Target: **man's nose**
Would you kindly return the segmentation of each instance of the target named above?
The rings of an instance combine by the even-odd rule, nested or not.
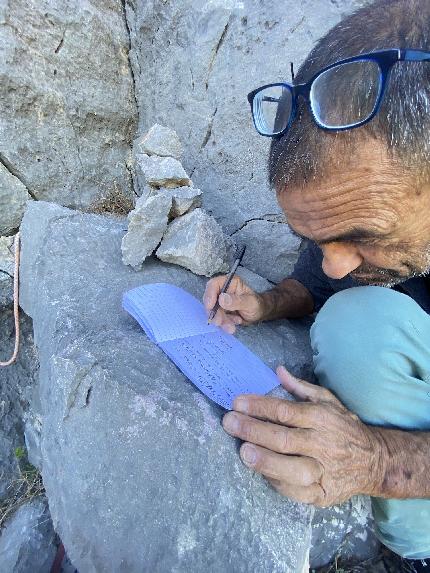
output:
[[[356,247],[351,244],[333,243],[329,243],[321,247],[323,252],[324,259],[323,257],[322,267],[325,274],[329,277],[335,279],[340,279],[346,276],[351,272],[358,268],[362,264],[363,260]]]

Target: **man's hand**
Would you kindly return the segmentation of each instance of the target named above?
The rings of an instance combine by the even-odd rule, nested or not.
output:
[[[229,333],[233,334],[237,325],[247,325],[261,320],[263,312],[261,301],[261,297],[256,293],[238,276],[234,276],[228,289],[228,293],[219,294],[226,280],[226,275],[213,278],[207,284],[203,299],[206,310],[210,312],[214,306],[219,297],[220,308],[217,312],[212,322],[221,327]]]
[[[326,389],[295,378],[282,367],[278,367],[277,373],[283,386],[303,402],[297,402],[253,395],[240,396],[234,400],[234,412],[227,413],[223,420],[224,429],[230,434],[245,441],[240,450],[241,458],[247,466],[264,475],[278,492],[299,501],[324,507],[342,502],[358,493],[373,494],[380,490],[384,475],[382,459],[384,451],[378,430],[362,423],[356,415],[347,410],[333,394]]]

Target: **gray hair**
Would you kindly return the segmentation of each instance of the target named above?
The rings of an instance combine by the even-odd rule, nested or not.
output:
[[[269,158],[269,182],[280,192],[290,185],[305,185],[308,181],[323,176],[325,171],[336,162],[347,166],[348,154],[351,158],[358,146],[367,139],[372,138],[385,142],[387,149],[400,168],[414,173],[426,182],[430,182],[430,62],[399,62],[392,68],[384,99],[378,114],[366,125],[348,131],[328,132],[321,129],[315,124],[306,106],[301,101],[297,117],[287,133],[280,138],[272,140]],[[336,61],[364,53],[386,48],[406,48],[430,50],[430,0],[377,0],[347,17],[335,26],[321,39],[310,53],[296,75],[295,82],[300,83],[307,81],[322,68]]]

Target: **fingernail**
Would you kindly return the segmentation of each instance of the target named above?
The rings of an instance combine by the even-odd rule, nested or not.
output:
[[[249,465],[254,465],[257,459],[257,453],[254,447],[253,447],[249,445],[244,445],[241,449],[241,456],[244,462]]]
[[[248,413],[248,406],[249,408],[248,400],[245,398],[240,397],[235,399],[233,405],[234,409],[240,412],[244,413]]]
[[[223,428],[229,432],[236,433],[238,432],[240,427],[240,423],[238,417],[233,413],[229,413],[224,416],[223,421]]]
[[[223,305],[228,306],[230,306],[232,302],[232,299],[230,295],[226,293],[222,293],[219,298]]]
[[[279,371],[283,373],[288,373],[287,369],[283,365],[279,365],[277,369]]]

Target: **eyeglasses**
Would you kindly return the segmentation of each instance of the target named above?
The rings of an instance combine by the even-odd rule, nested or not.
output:
[[[295,117],[298,107],[298,98],[302,97],[307,103],[318,126],[326,130],[345,130],[358,127],[370,121],[377,113],[380,107],[391,68],[398,61],[415,61],[419,62],[430,61],[430,52],[419,50],[387,49],[357,56],[339,61],[321,70],[307,83],[293,85],[286,83],[275,83],[262,86],[248,94],[254,124],[256,129],[261,135],[270,137],[281,136],[286,133]]]

